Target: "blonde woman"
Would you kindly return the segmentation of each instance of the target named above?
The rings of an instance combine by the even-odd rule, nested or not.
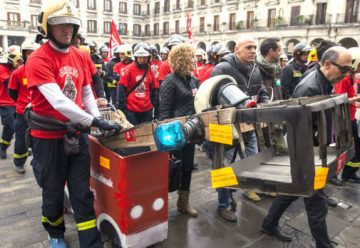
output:
[[[195,114],[194,103],[194,98],[199,85],[199,80],[191,75],[191,73],[195,67],[195,56],[194,49],[190,46],[186,44],[181,44],[174,47],[169,54],[169,62],[172,73],[167,76],[160,86],[160,95],[159,120],[190,115]],[[171,153],[174,157],[182,161],[182,170],[178,194],[179,195],[177,205],[178,210],[193,217],[197,217],[197,211],[189,205],[189,198],[191,178],[193,167],[195,144],[187,144],[185,147]]]

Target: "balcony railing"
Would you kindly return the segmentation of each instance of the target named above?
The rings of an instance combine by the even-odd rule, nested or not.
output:
[[[28,31],[33,29],[37,27],[32,27],[30,22],[28,21],[14,21],[0,20],[0,30],[7,30],[24,31]]]

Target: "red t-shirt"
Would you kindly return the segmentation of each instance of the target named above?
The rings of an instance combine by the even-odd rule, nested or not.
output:
[[[28,89],[27,88],[27,79],[25,73],[25,66],[21,66],[14,71],[11,76],[8,87],[10,89],[16,90],[18,92],[17,96],[16,107],[16,113],[21,114],[23,114],[26,107],[29,104],[30,100],[30,94]]]
[[[157,84],[159,84],[158,80],[159,76],[159,70],[162,64],[162,61],[158,60],[153,60],[149,63],[151,64],[151,68],[153,71]]]
[[[159,88],[158,84],[155,82],[155,78],[152,70],[148,70],[147,74],[141,84],[127,96],[127,109],[131,111],[140,113],[150,111],[153,107],[151,102],[150,91],[152,89]],[[143,76],[146,70],[140,69],[136,66],[136,63],[132,63],[124,69],[120,79],[119,83],[123,85],[130,91]]]
[[[159,72],[158,80],[159,82],[164,80],[165,79],[167,75],[171,73],[171,69],[169,64],[169,60],[166,60],[166,61],[162,63],[160,67]]]
[[[59,112],[55,110],[41,93],[37,86],[48,83],[57,83],[65,96],[71,100],[82,109],[82,87],[89,84],[88,77],[89,73],[86,73],[87,67],[84,61],[84,57],[79,50],[71,46],[68,53],[62,53],[55,50],[50,46],[48,41],[37,50],[32,53],[29,57],[25,67],[28,80],[28,88],[30,91],[30,95],[33,111],[41,116],[54,118],[64,122],[69,120]],[[31,133],[34,137],[51,139],[62,138],[67,131],[48,131],[32,130]]]
[[[355,95],[357,91],[358,86],[355,77],[354,79],[354,83],[355,84],[351,85],[350,78],[351,77],[347,76],[337,84],[335,84],[335,90],[336,94],[345,94],[345,92],[348,96],[348,98],[353,98]],[[349,104],[349,109],[350,117],[351,121],[355,120],[356,107],[354,103],[353,104]]]
[[[125,68],[131,64],[132,63],[134,62],[131,62],[127,64],[122,62],[119,62],[115,64],[113,68],[113,72],[117,73],[119,76],[120,78],[122,74],[124,70],[124,68]]]
[[[89,53],[80,51],[82,56],[83,56],[85,64],[87,69],[85,71],[87,75],[88,79],[87,82],[90,82],[91,84],[92,91],[95,99],[97,99],[96,92],[94,86],[94,84],[92,80],[92,76],[96,74],[97,74],[97,70],[91,58]]]
[[[4,83],[10,76],[12,72],[12,69],[8,66],[0,64],[0,107],[5,106],[15,106],[15,103],[11,98],[8,93],[8,88]]]
[[[201,85],[201,83],[202,83],[209,78],[210,78],[212,72],[214,67],[211,63],[204,65],[200,71],[199,72],[199,77],[198,77]]]

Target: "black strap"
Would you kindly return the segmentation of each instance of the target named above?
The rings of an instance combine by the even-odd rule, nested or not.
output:
[[[127,91],[126,96],[128,96],[142,83],[146,76],[149,68],[151,66],[149,65],[148,65],[145,71],[145,72],[142,77],[138,82],[136,82],[135,86],[129,91]]]

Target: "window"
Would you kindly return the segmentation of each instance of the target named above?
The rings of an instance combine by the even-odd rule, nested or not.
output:
[[[163,25],[163,35],[168,35],[169,33],[169,22],[164,22]]]
[[[30,3],[40,4],[43,2],[40,0],[31,0]]]
[[[176,0],[176,10],[179,10],[180,8],[180,0]]]
[[[181,21],[177,20],[175,22],[175,33],[179,34],[180,32],[180,22]]]
[[[127,23],[119,23],[119,27],[118,31],[120,35],[127,35]]]
[[[75,6],[75,7],[79,8],[80,6],[80,0],[71,0],[71,1]]]
[[[119,2],[119,13],[124,14],[128,13],[127,12],[127,3],[125,2]]]
[[[90,33],[97,33],[97,22],[94,20],[88,20],[87,23],[87,32]]]
[[[150,13],[150,4],[147,4],[147,14],[149,17]]]
[[[109,22],[105,21],[104,24],[104,34],[109,34],[111,31],[111,22]]]
[[[214,0],[214,3],[220,3],[220,0]]]
[[[156,2],[155,4],[155,8],[154,13],[156,15],[160,14],[160,2]]]
[[[149,36],[151,35],[150,28],[150,24],[146,24],[145,27],[145,33],[148,37]]]
[[[348,23],[352,23],[357,21],[357,14],[359,6],[358,0],[348,0],[346,1],[346,5],[345,22]]]
[[[154,35],[159,35],[159,25],[160,24],[156,23],[154,25]]]
[[[213,31],[220,31],[219,19],[219,15],[215,15],[214,17],[214,21],[213,25],[214,23],[213,27]]]
[[[8,12],[8,25],[11,26],[20,26],[21,22],[20,24],[20,13]]]
[[[38,22],[37,21],[38,15],[31,15],[31,27],[37,27]]]
[[[276,13],[276,9],[268,9],[268,14],[267,27],[270,28],[274,28],[275,24]]]
[[[134,4],[134,12],[133,10],[134,15],[141,15],[141,5],[139,4]]]
[[[87,0],[87,9],[90,10],[96,10],[96,0]]]
[[[205,6],[206,4],[206,0],[201,0],[200,2],[200,6]]]
[[[170,12],[170,0],[164,0],[164,13],[166,13]]]
[[[31,15],[30,18],[30,23],[31,27],[37,27],[38,23],[38,15]]]
[[[316,25],[325,24],[326,16],[327,3],[321,3],[317,4],[316,21],[315,23]]]
[[[236,28],[236,14],[234,13],[230,13],[229,18],[229,30],[235,30]]]
[[[297,16],[301,15],[300,14],[300,6],[294,6],[292,7],[291,8],[291,14],[290,25],[292,25],[292,26],[297,24]]]
[[[247,14],[247,29],[253,29],[254,25],[254,11],[248,11]]]
[[[112,10],[112,1],[110,0],[104,0],[104,11],[106,11],[111,12]]]
[[[199,27],[199,31],[201,32],[205,32],[205,17],[200,17],[200,19],[199,23],[200,23]]]
[[[141,25],[137,24],[134,24],[133,27],[133,35],[136,36],[141,36]]]
[[[188,8],[192,8],[194,4],[193,0],[188,0],[188,5],[187,6]]]

